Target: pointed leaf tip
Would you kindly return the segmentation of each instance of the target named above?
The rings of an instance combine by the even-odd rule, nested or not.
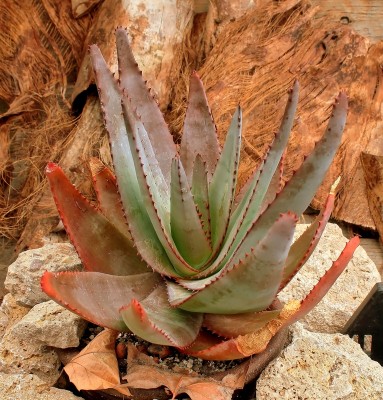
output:
[[[48,174],[52,173],[53,172],[58,168],[61,168],[58,165],[53,162],[48,162],[46,166],[45,173]]]
[[[303,317],[311,311],[322,299],[336,281],[340,275],[345,269],[353,256],[354,252],[360,243],[360,238],[357,235],[348,241],[343,250],[336,261],[334,261],[332,265],[320,279],[318,282],[306,297],[300,301],[300,304],[295,311],[286,321],[285,325],[290,325]]]
[[[220,152],[219,144],[217,139],[216,130],[202,82],[198,75],[194,72],[190,77],[189,93],[188,100],[188,105],[185,117],[183,133],[180,148],[180,155],[189,183],[191,183],[191,179],[194,161],[197,154],[200,154],[207,165],[207,170],[209,179],[213,175]]]

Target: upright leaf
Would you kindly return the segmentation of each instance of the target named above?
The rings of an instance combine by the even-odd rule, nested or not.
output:
[[[146,208],[152,226],[163,248],[176,271],[182,276],[188,276],[193,275],[198,271],[187,263],[177,249],[171,234],[169,216],[164,204],[162,202],[161,196],[156,185],[152,170],[148,167],[148,163],[141,139],[145,129],[140,121],[135,118],[134,113],[128,100],[124,98],[123,103],[123,111],[129,140],[132,151],[132,156],[141,190],[143,204]]]
[[[207,173],[209,182],[213,174],[220,154],[219,144],[217,138],[216,129],[207,101],[206,95],[201,80],[195,71],[190,78],[188,105],[185,118],[182,138],[180,148],[180,156],[190,185],[192,181],[193,165],[198,153],[206,164]]]
[[[134,58],[129,42],[128,34],[124,28],[116,28],[116,41],[119,70],[120,87],[121,87],[134,104],[151,141],[155,155],[157,159],[163,175],[168,185],[170,184],[170,180],[171,160],[177,155],[175,144],[159,108],[156,102],[150,94],[142,77],[142,74]]]
[[[106,126],[110,140],[110,144],[119,191],[131,234],[141,256],[153,269],[168,276],[176,276],[174,269],[161,243],[158,238],[144,205],[140,187],[137,180],[135,166],[122,112],[121,101],[122,95],[116,81],[107,66],[98,47],[94,45],[90,47],[90,52]]]
[[[242,115],[242,110],[238,107],[233,116],[224,147],[209,187],[209,201],[213,250],[218,248],[221,244],[227,229],[229,218],[234,200],[235,191],[237,179],[241,141]]]
[[[228,244],[232,243],[234,236],[238,239],[243,237],[260,212],[266,194],[270,189],[270,183],[278,168],[281,158],[286,147],[293,124],[298,101],[299,89],[299,85],[297,80],[289,94],[284,114],[279,130],[274,140],[267,153],[263,163],[259,168],[259,173],[254,174],[251,180],[247,185],[247,190],[232,216],[229,227],[230,236],[227,240]]]
[[[261,239],[280,214],[289,211],[293,212],[298,215],[301,215],[310,203],[323,179],[329,167],[340,144],[343,131],[346,119],[347,109],[347,98],[345,93],[341,92],[336,100],[327,128],[324,135],[316,145],[313,151],[305,160],[299,169],[287,183],[271,205],[261,214],[257,221],[253,223],[247,232],[245,237],[238,236],[233,243],[232,250],[229,255],[235,251],[234,256],[229,264],[236,264],[251,248],[256,243]]]
[[[200,216],[204,231],[206,236],[209,240],[211,239],[210,216],[209,206],[208,187],[208,182],[207,178],[206,165],[203,161],[200,155],[197,155],[194,164],[192,183],[191,191]]]
[[[199,269],[209,257],[212,251],[207,237],[206,236],[187,181],[187,178],[180,160],[177,158],[173,160],[171,182],[171,233],[178,250],[186,261],[195,268]]]

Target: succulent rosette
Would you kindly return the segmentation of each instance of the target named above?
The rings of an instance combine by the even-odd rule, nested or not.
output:
[[[92,158],[90,165],[98,201],[96,208],[73,186],[59,166],[49,162],[46,172],[57,207],[67,232],[83,263],[85,271],[75,272],[45,273],[42,279],[42,289],[54,300],[91,322],[119,331],[128,331],[152,343],[174,346],[186,353],[206,359],[226,360],[242,358],[263,351],[278,330],[302,317],[318,303],[346,266],[359,242],[357,238],[352,239],[339,257],[305,299],[278,306],[277,295],[299,270],[315,248],[333,207],[334,195],[330,192],[324,209],[306,231],[293,243],[293,238],[298,216],[307,208],[329,167],[340,143],[347,113],[347,96],[341,92],[337,98],[324,135],[290,180],[283,186],[281,176],[282,159],[293,123],[298,101],[298,82],[290,91],[284,115],[279,129],[263,160],[242,188],[236,189],[241,146],[242,111],[239,106],[235,111],[222,150],[217,139],[216,130],[201,81],[195,73],[191,76],[188,105],[179,153],[155,100],[150,95],[132,53],[126,31],[118,27],[116,34],[119,69],[118,81],[110,72],[97,46],[91,46],[90,52],[113,159],[114,172],[97,160]]]

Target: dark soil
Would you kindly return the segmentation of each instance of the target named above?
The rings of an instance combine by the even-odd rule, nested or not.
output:
[[[245,359],[226,361],[211,361],[189,356],[181,353],[173,347],[152,344],[130,333],[121,333],[117,339],[116,348],[116,353],[119,364],[121,376],[125,375],[127,370],[126,349],[126,345],[129,343],[133,344],[139,351],[144,353],[151,357],[160,367],[169,370],[177,371],[186,369],[197,373],[204,376],[208,376],[216,372],[222,372],[242,363]],[[81,347],[84,347],[100,333],[103,328],[92,324],[89,324],[87,329],[84,334],[81,343]]]

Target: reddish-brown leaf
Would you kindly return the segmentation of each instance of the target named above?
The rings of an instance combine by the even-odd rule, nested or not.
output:
[[[115,343],[118,332],[109,329],[105,329],[63,368],[67,374],[71,382],[76,386],[78,390],[96,390],[112,388],[126,395],[131,395],[128,389],[124,387],[119,387],[120,383],[119,369],[115,352]]]
[[[248,363],[244,363],[242,368],[234,373],[226,375],[221,381],[216,380],[210,377],[204,377],[199,375],[193,371],[182,369],[175,371],[166,370],[160,367],[148,356],[140,352],[132,345],[128,345],[128,368],[127,375],[123,378],[127,380],[127,386],[133,388],[150,389],[165,386],[172,392],[173,400],[178,394],[185,393],[193,400],[231,400],[234,390],[244,386]]]

